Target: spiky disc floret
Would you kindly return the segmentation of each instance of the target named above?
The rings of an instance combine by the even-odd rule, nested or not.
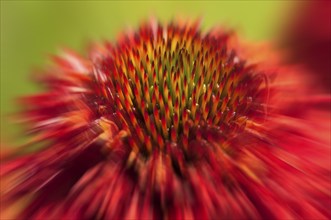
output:
[[[165,25],[153,22],[142,25],[136,32],[127,33],[114,44],[93,45],[87,60],[68,50],[61,56],[54,57],[55,65],[37,78],[47,87],[45,93],[21,99],[26,110],[20,116],[29,126],[32,140],[12,154],[4,157],[1,167],[1,197],[2,201],[1,213],[4,218],[61,219],[281,219],[296,219],[300,217],[311,219],[327,219],[330,215],[330,168],[329,163],[330,147],[316,130],[326,119],[312,115],[318,108],[320,116],[326,113],[319,108],[329,101],[330,97],[308,97],[311,92],[293,70],[280,66],[266,47],[257,49],[251,45],[238,44],[233,34],[214,29],[206,34],[199,32],[198,23],[172,23]],[[20,152],[31,147],[36,151],[19,156]],[[257,63],[258,57],[263,58],[263,63]],[[35,150],[36,143],[43,148]],[[279,71],[276,79],[274,73],[275,69]]]
[[[211,33],[204,35],[200,33],[197,24],[189,25],[177,25],[173,24],[163,27],[159,24],[142,26],[137,33],[123,37],[115,47],[109,45],[106,55],[96,60],[97,65],[93,72],[97,83],[96,89],[99,97],[103,102],[100,106],[103,116],[112,121],[121,129],[127,131],[129,145],[137,152],[150,153],[155,148],[164,149],[166,145],[173,145],[185,151],[190,151],[190,144],[203,139],[214,139],[205,135],[213,130],[220,136],[231,136],[234,131],[244,126],[246,121],[263,117],[266,98],[266,78],[251,66],[245,65],[245,61],[240,59],[232,48],[228,48],[230,35],[226,33]]]

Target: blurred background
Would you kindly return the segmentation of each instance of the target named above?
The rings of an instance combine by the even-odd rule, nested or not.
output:
[[[194,18],[202,17],[202,30],[208,30],[211,26],[221,25],[237,29],[242,37],[254,41],[265,41],[274,40],[278,26],[282,23],[285,14],[294,4],[290,1],[259,1],[200,1],[145,1],[141,2],[135,1],[92,1],[1,1],[1,126],[1,143],[17,143],[21,132],[19,126],[11,122],[10,115],[19,109],[14,100],[21,96],[37,92],[40,88],[30,80],[33,67],[44,67],[49,61],[48,55],[57,53],[61,47],[68,47],[83,53],[86,45],[89,41],[96,41],[106,39],[114,40],[119,32],[128,27],[136,27],[140,22],[153,16],[163,21],[167,21],[175,17]]]

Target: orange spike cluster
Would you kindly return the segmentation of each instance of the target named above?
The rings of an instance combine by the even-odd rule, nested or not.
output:
[[[115,103],[115,108],[128,120],[123,123],[128,125],[131,134],[136,134],[131,139],[141,150],[151,152],[151,146],[162,148],[166,142],[175,142],[180,147],[186,147],[189,141],[195,138],[198,127],[215,126],[220,127],[222,123],[227,124],[235,123],[239,117],[248,116],[247,109],[253,110],[247,100],[254,98],[257,94],[261,82],[255,78],[254,73],[244,65],[244,61],[240,61],[233,51],[227,47],[228,34],[222,33],[218,35],[203,35],[198,31],[197,24],[176,25],[172,24],[164,26],[159,24],[155,27],[151,25],[144,25],[134,34],[128,35],[119,40],[119,44],[108,51],[108,57],[99,61],[101,66],[108,67],[103,73],[107,78],[107,82],[102,83],[101,91],[109,91],[110,95],[104,92],[104,97],[110,103]],[[255,108],[260,104],[255,104]]]

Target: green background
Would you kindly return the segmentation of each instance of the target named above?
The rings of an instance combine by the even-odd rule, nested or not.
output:
[[[216,25],[221,25],[237,29],[245,39],[256,41],[262,41],[274,39],[277,28],[289,5],[287,1],[259,1],[147,1],[140,2],[136,1],[117,2],[113,1],[1,1],[1,126],[1,143],[14,143],[21,138],[20,127],[7,117],[18,109],[14,99],[20,96],[34,93],[38,91],[38,87],[31,81],[29,75],[34,67],[41,67],[49,62],[47,56],[58,52],[61,47],[68,47],[82,52],[87,42],[92,40],[115,39],[118,32],[128,27],[136,27],[140,22],[153,16],[163,21],[167,21],[175,17],[192,18],[203,17],[202,26],[204,30]]]

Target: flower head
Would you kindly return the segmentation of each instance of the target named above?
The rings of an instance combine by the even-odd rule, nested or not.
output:
[[[22,149],[31,147],[41,142],[40,150],[18,156],[20,152],[5,157],[1,169],[1,176],[6,187],[1,190],[6,209],[24,198],[18,217],[66,219],[209,219],[225,218],[242,219],[283,219],[302,217],[328,218],[330,214],[330,169],[327,154],[331,153],[324,138],[312,131],[316,121],[311,119],[312,112],[322,109],[329,97],[307,96],[311,91],[293,69],[277,65],[277,55],[269,52],[269,48],[240,43],[234,34],[217,29],[202,34],[197,23],[172,23],[165,25],[155,22],[149,22],[140,26],[137,31],[125,33],[115,44],[107,42],[101,45],[93,45],[87,59],[70,51],[54,58],[54,65],[38,78],[46,88],[46,93],[21,99],[26,106],[21,118],[28,123],[32,140]],[[309,102],[309,108],[298,110],[297,105],[307,106]]]

